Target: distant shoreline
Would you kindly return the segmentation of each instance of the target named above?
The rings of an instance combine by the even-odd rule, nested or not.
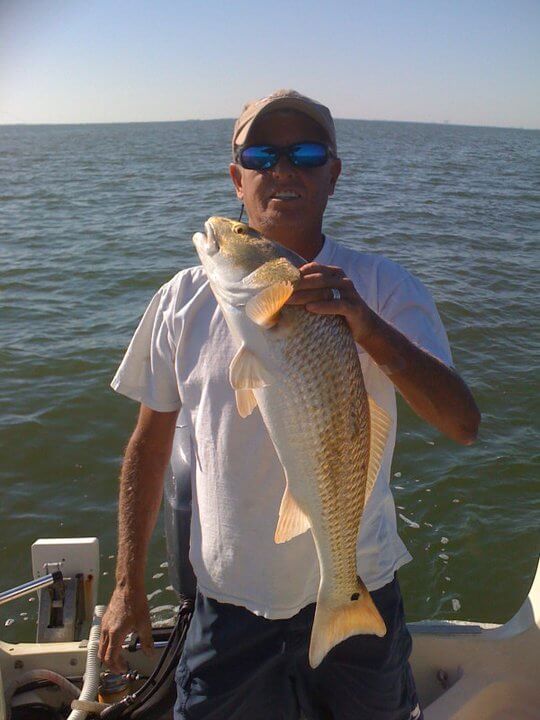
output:
[[[235,118],[192,118],[183,120],[163,120],[141,121],[115,121],[68,123],[36,123],[14,122],[4,122],[0,121],[0,128],[7,127],[70,127],[93,126],[138,125],[191,123],[198,122],[202,123],[209,122],[226,121],[234,124]],[[464,123],[406,120],[369,119],[357,118],[335,118],[336,122],[344,121],[348,121],[368,123],[380,123],[435,126],[450,127],[513,130],[531,132],[539,132],[540,128],[517,126],[487,125],[481,125]]]

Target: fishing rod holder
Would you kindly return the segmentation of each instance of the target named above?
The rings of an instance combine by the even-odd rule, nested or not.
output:
[[[39,601],[36,642],[41,643],[52,643],[80,641],[83,636],[83,626],[85,622],[90,623],[97,600],[97,584],[99,576],[99,544],[97,538],[80,538],[40,539],[32,544],[32,566],[34,579],[0,593],[0,605],[19,599],[31,593],[37,592]]]
[[[57,569],[40,577],[17,586],[0,594],[0,605],[16,600],[37,591],[39,599],[39,606],[36,638],[36,642],[60,642],[80,640],[82,627],[84,619],[84,597],[83,578],[80,573],[74,578],[64,578],[62,571]]]
[[[82,639],[82,630],[85,614],[83,575],[79,573],[72,578],[64,578],[60,581],[39,591],[39,606],[36,636],[36,641],[41,643],[78,641]]]
[[[99,575],[99,544],[97,538],[38,539],[32,546],[32,564],[34,577],[38,578],[43,575],[61,571],[62,582],[39,590],[39,606],[36,636],[36,641],[42,643],[80,641],[83,636],[83,624],[92,620],[93,611],[97,601],[97,582]]]

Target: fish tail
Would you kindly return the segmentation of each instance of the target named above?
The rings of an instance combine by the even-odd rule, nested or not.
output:
[[[316,668],[332,648],[342,641],[356,634],[374,634],[382,638],[386,633],[386,626],[365,585],[358,577],[358,591],[353,594],[348,602],[337,605],[330,603],[320,596],[318,600],[312,629],[309,653],[309,663],[312,668]]]

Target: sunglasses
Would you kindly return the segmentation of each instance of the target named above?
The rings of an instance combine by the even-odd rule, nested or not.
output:
[[[243,168],[253,170],[267,170],[273,168],[282,156],[286,156],[292,165],[299,168],[313,168],[325,165],[332,153],[329,147],[323,143],[304,141],[285,147],[281,147],[265,144],[247,146],[239,149],[236,154],[236,160]]]

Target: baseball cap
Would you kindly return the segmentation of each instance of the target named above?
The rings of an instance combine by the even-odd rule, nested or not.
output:
[[[244,106],[235,124],[232,139],[232,149],[234,157],[236,146],[244,144],[247,140],[250,130],[255,120],[268,113],[277,110],[294,110],[305,114],[317,123],[326,132],[330,146],[334,152],[337,152],[335,126],[329,109],[320,103],[291,89],[280,89],[261,99],[248,102]]]

